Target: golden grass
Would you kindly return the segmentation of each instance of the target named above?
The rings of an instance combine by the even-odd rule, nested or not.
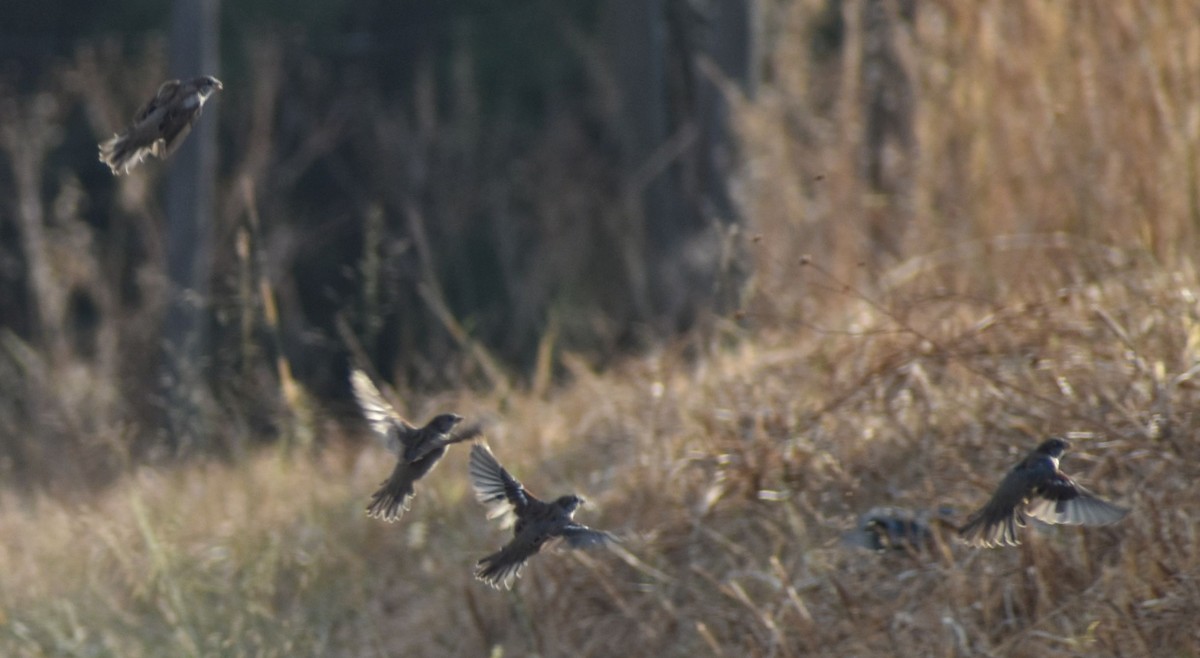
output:
[[[496,646],[507,655],[626,655],[630,651],[671,655],[1194,655],[1200,602],[1196,470],[1194,370],[1200,329],[1194,274],[1164,274],[1153,267],[1114,274],[1064,292],[1048,285],[1043,299],[984,309],[957,299],[936,301],[938,322],[905,324],[879,311],[862,311],[860,336],[784,330],[699,356],[671,347],[600,374],[572,361],[573,383],[543,397],[450,396],[421,404],[503,416],[488,438],[501,460],[533,490],[548,497],[576,489],[591,499],[579,518],[622,535],[624,552],[539,555],[511,594],[474,583],[470,565],[505,539],[488,526],[466,487],[464,450],[454,448],[420,490],[413,509],[398,525],[367,520],[360,508],[390,465],[382,449],[331,448],[312,459],[263,454],[235,466],[205,464],[135,474],[86,505],[4,499],[0,653],[15,655],[483,655]],[[1065,467],[1096,491],[1136,510],[1115,528],[1028,533],[1020,549],[979,551],[948,543],[932,556],[874,555],[843,547],[837,539],[858,512],[882,503],[921,507],[952,504],[962,513],[981,503],[1005,467],[1049,431],[1078,433]]]
[[[1200,130],[1200,22],[1189,2],[1068,3],[1018,2],[921,3],[917,43],[920,155],[913,220],[899,261],[880,263],[864,247],[866,195],[854,178],[856,112],[844,99],[831,119],[805,104],[807,77],[796,41],[819,2],[786,3],[774,18],[792,38],[776,48],[777,85],[739,113],[748,164],[746,198],[755,267],[744,318],[599,372],[572,355],[558,355],[571,380],[559,389],[494,394],[468,391],[412,401],[414,412],[445,408],[498,419],[487,435],[499,459],[535,492],[549,497],[574,489],[590,499],[578,518],[624,537],[620,551],[537,555],[511,594],[475,583],[470,565],[504,541],[469,495],[461,446],[419,488],[413,510],[394,526],[365,519],[365,499],[390,468],[385,452],[334,441],[316,457],[257,454],[234,466],[203,464],[134,473],[85,504],[0,497],[0,654],[8,656],[380,656],[384,655],[1093,656],[1200,656],[1200,559],[1196,375],[1200,370],[1200,280],[1193,260],[1200,217],[1196,164]],[[1021,548],[983,551],[945,542],[931,555],[876,555],[845,548],[837,540],[858,513],[880,504],[926,508],[949,503],[963,515],[978,506],[1012,461],[1049,433],[1073,433],[1076,445],[1063,466],[1097,493],[1135,510],[1116,527],[1026,532]]]
[[[538,555],[514,594],[494,592],[472,581],[469,565],[501,541],[466,491],[464,451],[454,450],[421,490],[412,512],[396,525],[377,524],[361,515],[365,497],[388,470],[387,455],[373,446],[358,457],[336,448],[313,460],[263,454],[237,466],[202,465],[135,474],[87,505],[6,500],[0,519],[4,655],[483,655],[493,644],[513,653],[620,655],[631,646],[672,656],[693,652],[750,655],[1000,654],[1133,655],[1191,650],[1200,607],[1195,504],[1194,386],[1190,382],[1200,324],[1185,280],[1169,275],[1126,273],[1063,295],[985,313],[951,301],[935,327],[903,329],[886,317],[863,321],[871,337],[784,332],[735,348],[688,359],[681,349],[667,349],[601,375],[576,364],[573,384],[546,397],[444,399],[440,406],[505,415],[489,439],[504,462],[535,491],[550,495],[575,487],[592,499],[580,518],[623,535],[630,558],[610,553]],[[842,548],[836,538],[854,514],[880,502],[918,506],[979,504],[1004,468],[1040,434],[1051,431],[1091,432],[1065,463],[1083,482],[1138,511],[1116,528],[1034,535],[1018,550],[976,551],[953,545],[928,558],[870,555]]]

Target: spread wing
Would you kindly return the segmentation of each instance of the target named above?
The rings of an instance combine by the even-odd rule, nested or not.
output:
[[[367,374],[361,370],[355,369],[351,375],[352,388],[360,409],[372,430],[384,443],[386,448],[395,455],[400,456],[406,439],[413,433],[413,429],[382,396]]]
[[[469,461],[469,475],[477,500],[489,508],[488,519],[500,517],[501,527],[509,527],[514,523],[517,513],[530,505],[531,501],[536,501],[513,476],[500,466],[488,447],[483,444],[475,444],[472,448]]]
[[[1026,510],[1029,515],[1047,523],[1056,524],[1099,526],[1110,524],[1120,520],[1128,513],[1127,509],[1116,506],[1095,496],[1065,475],[1058,475],[1056,478],[1038,487]]]
[[[581,524],[569,523],[561,531],[561,537],[570,548],[577,549],[586,549],[604,546],[617,541],[616,537],[607,532],[595,530]]]

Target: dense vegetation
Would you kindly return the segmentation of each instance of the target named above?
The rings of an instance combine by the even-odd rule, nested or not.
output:
[[[247,44],[263,71],[298,71],[301,104],[255,113],[249,99],[220,98],[223,139],[242,146],[227,157],[226,218],[219,246],[218,318],[233,325],[224,379],[206,402],[222,420],[220,458],[155,461],[153,433],[136,380],[153,372],[140,358],[152,341],[155,208],[151,177],[122,179],[103,198],[80,192],[97,176],[91,145],[72,158],[60,150],[45,185],[51,242],[94,306],[85,341],[71,328],[57,347],[5,317],[0,373],[4,474],[24,483],[0,491],[0,654],[16,656],[301,655],[876,655],[1197,656],[1200,645],[1200,549],[1196,374],[1200,369],[1200,277],[1195,260],[1200,219],[1200,21],[1186,0],[1099,3],[928,2],[896,37],[914,88],[913,145],[895,145],[902,185],[883,196],[865,173],[859,3],[846,3],[842,56],[813,49],[814,26],[827,18],[818,2],[769,3],[766,79],[753,99],[732,95],[740,162],[733,184],[741,221],[720,233],[740,262],[735,308],[681,332],[624,343],[609,330],[607,308],[580,293],[604,274],[584,266],[599,243],[561,223],[613,205],[608,170],[578,115],[567,113],[528,133],[527,151],[465,149],[472,119],[401,120],[403,101],[371,106],[381,131],[327,144],[296,125],[340,125],[324,64],[281,42]],[[537,337],[524,357],[485,340],[455,308],[429,330],[449,346],[419,355],[351,344],[391,330],[354,315],[347,330],[287,334],[306,323],[304,262],[352,229],[384,238],[346,237],[385,277],[354,270],[329,298],[423,306],[417,284],[444,279],[412,250],[471,267],[474,241],[458,252],[416,240],[429,199],[489,199],[484,172],[509,171],[506,212],[446,212],[438,221],[504,216],[546,229],[545,254],[575,267],[580,286],[526,328]],[[474,582],[470,565],[503,542],[467,489],[466,450],[454,448],[419,488],[413,510],[394,526],[364,518],[365,499],[391,467],[343,403],[310,382],[335,382],[342,372],[291,374],[289,340],[306,341],[386,366],[399,408],[418,420],[447,408],[490,423],[485,437],[504,463],[536,494],[583,493],[590,501],[577,518],[623,537],[620,550],[538,555],[510,594]],[[1095,492],[1135,511],[1112,528],[1027,530],[1020,548],[976,551],[947,540],[930,553],[878,555],[845,547],[838,539],[859,513],[880,504],[970,512],[1019,456],[1051,432],[1075,439],[1063,467]],[[8,97],[28,136],[103,98],[122,106],[94,124],[93,142],[163,71],[101,47],[82,50],[42,92]],[[345,167],[348,149],[361,148],[387,172],[403,168],[391,146],[419,143],[440,156],[414,214],[303,197],[313,179],[337,176],[369,201],[386,186]],[[67,104],[80,71],[101,71],[85,102]],[[87,208],[123,207],[107,226],[84,216]],[[271,164],[255,163],[250,141],[270,138]],[[239,227],[255,224],[261,239],[239,238]],[[276,325],[261,301],[280,299]],[[7,296],[4,309],[25,308],[29,300]],[[397,359],[421,364],[402,375]]]

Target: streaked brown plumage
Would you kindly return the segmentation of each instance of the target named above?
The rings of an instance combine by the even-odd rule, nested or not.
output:
[[[185,81],[171,80],[162,83],[154,97],[140,108],[127,129],[99,145],[100,160],[109,166],[115,176],[127,173],[150,154],[163,160],[177,149],[201,114],[204,102],[216,91],[223,89],[222,82],[211,76],[202,76]]]
[[[477,578],[493,587],[510,589],[527,560],[539,551],[549,541],[563,541],[572,548],[587,548],[606,545],[617,540],[610,533],[595,530],[573,521],[573,514],[584,501],[576,495],[564,495],[549,503],[543,502],[532,495],[505,469],[498,463],[486,445],[477,444],[472,447],[469,464],[470,479],[478,500],[491,508],[487,518],[502,517],[502,525],[514,527],[514,537],[500,550],[479,560],[475,572]]]
[[[445,453],[447,446],[473,438],[481,432],[478,427],[472,427],[457,436],[450,433],[463,418],[455,414],[442,414],[435,417],[424,426],[419,428],[410,424],[387,403],[367,374],[360,370],[354,370],[351,375],[352,388],[361,410],[371,428],[384,443],[388,450],[397,456],[397,463],[391,475],[373,495],[366,509],[368,516],[390,522],[398,520],[408,508],[413,495],[415,482],[429,473]]]
[[[1069,446],[1068,442],[1059,438],[1052,438],[1039,445],[1009,471],[989,501],[980,510],[973,514],[959,531],[960,537],[968,544],[978,547],[993,547],[1019,544],[1016,528],[1026,526],[1027,516],[1051,524],[1085,525],[1094,526],[1111,524],[1123,518],[1129,511],[1098,498],[1059,470],[1060,458]]]

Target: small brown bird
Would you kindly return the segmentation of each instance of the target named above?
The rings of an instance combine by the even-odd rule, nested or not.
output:
[[[477,444],[472,447],[469,463],[469,474],[477,500],[491,508],[487,518],[503,517],[502,525],[506,527],[515,522],[513,539],[500,550],[479,560],[475,570],[476,578],[496,588],[510,588],[528,559],[539,552],[543,545],[551,541],[563,541],[572,548],[587,548],[606,545],[617,540],[610,533],[595,530],[573,521],[573,514],[584,501],[576,495],[564,495],[549,503],[537,499],[500,465],[486,445]]]
[[[397,463],[391,475],[372,496],[370,503],[366,509],[368,516],[390,522],[398,520],[408,508],[414,492],[414,483],[429,473],[445,453],[447,446],[473,438],[481,432],[477,426],[469,428],[461,434],[451,435],[453,429],[463,418],[455,414],[440,414],[420,429],[410,424],[386,402],[367,374],[360,370],[354,370],[351,375],[352,388],[361,410],[371,428],[384,442],[388,450],[397,456]]]
[[[1062,438],[1052,438],[1043,442],[1009,471],[990,500],[979,510],[973,514],[959,531],[960,537],[968,544],[978,547],[993,547],[1019,544],[1016,533],[1017,527],[1024,527],[1028,516],[1049,524],[1100,526],[1114,523],[1122,519],[1129,511],[1098,498],[1059,470],[1060,459],[1070,444]]]
[[[211,76],[202,76],[185,81],[169,80],[160,86],[154,98],[141,107],[135,115],[132,124],[124,131],[99,145],[100,160],[109,166],[115,176],[127,173],[150,154],[164,160],[177,149],[201,114],[204,102],[216,91],[223,89],[222,82]]]

